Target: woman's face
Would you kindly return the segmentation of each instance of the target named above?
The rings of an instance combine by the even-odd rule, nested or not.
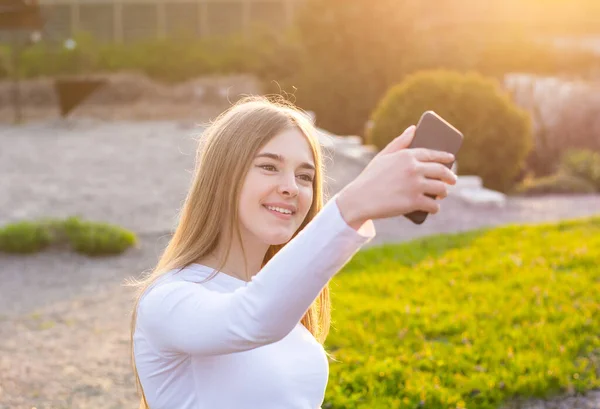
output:
[[[315,165],[310,145],[301,131],[296,128],[292,128],[282,132],[276,136],[263,147],[253,159],[242,188],[238,212],[239,211],[242,233],[242,237],[252,240],[256,239],[268,245],[278,245],[288,242],[304,220],[311,206],[313,197],[313,180],[315,176]],[[282,214],[274,210],[267,209],[267,205],[278,207],[280,211],[288,207],[292,208],[293,214]],[[281,160],[269,156],[270,154],[279,155]]]

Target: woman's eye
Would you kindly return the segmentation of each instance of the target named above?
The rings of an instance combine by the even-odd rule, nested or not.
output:
[[[271,168],[275,169],[275,167],[271,165],[263,165],[258,167],[263,168]]]
[[[266,170],[271,170],[266,168],[272,168],[273,170],[277,170],[276,169],[273,165],[262,165],[258,167],[265,169]],[[313,178],[309,175],[301,175],[299,176],[304,177],[307,182],[312,182],[313,180]]]

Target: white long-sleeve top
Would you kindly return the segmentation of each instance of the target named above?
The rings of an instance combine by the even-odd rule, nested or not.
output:
[[[150,409],[318,409],[323,402],[329,374],[328,360],[323,348],[300,321],[326,284],[376,233],[372,221],[368,221],[357,232],[345,222],[338,208],[335,195],[300,233],[277,253],[249,283],[220,272],[210,281],[198,284],[214,272],[212,268],[199,264],[192,264],[182,269],[169,271],[147,289],[140,300],[134,335],[134,355],[140,380]]]

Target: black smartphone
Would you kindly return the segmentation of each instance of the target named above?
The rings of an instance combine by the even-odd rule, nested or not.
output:
[[[463,139],[463,134],[457,129],[433,111],[430,110],[423,113],[417,125],[414,137],[409,148],[424,148],[448,152],[456,156],[462,145]],[[423,211],[415,211],[404,215],[406,217],[416,224],[422,224],[430,213]],[[452,167],[454,163],[449,164],[443,164],[449,168]],[[432,195],[426,195],[432,198],[436,197]]]

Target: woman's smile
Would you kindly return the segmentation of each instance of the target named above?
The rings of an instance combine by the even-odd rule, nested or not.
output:
[[[274,210],[272,210],[263,205],[263,208],[268,212],[278,218],[284,220],[288,220],[292,219],[293,215],[294,214],[288,214],[282,213],[278,211]]]

